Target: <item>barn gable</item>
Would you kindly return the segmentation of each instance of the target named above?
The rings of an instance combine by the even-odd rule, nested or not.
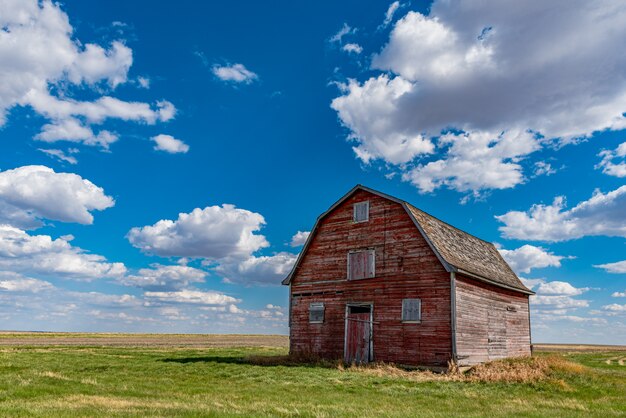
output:
[[[531,290],[525,287],[501,256],[494,245],[456,228],[418,209],[407,202],[374,190],[361,185],[357,185],[322,214],[318,218],[292,270],[282,283],[288,285],[299,267],[306,252],[317,231],[320,222],[339,205],[360,189],[400,204],[408,214],[439,260],[448,272],[458,272],[487,283],[503,288],[526,294],[534,294]]]

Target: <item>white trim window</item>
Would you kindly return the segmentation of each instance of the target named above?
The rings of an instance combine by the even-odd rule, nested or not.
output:
[[[376,277],[375,276],[375,249],[369,249],[365,250],[361,250],[349,251],[347,259],[347,280],[356,280]]]
[[[402,322],[413,323],[419,323],[421,320],[421,299],[403,299],[402,304]]]
[[[361,202],[358,202],[353,205],[353,223],[367,222],[369,219],[369,201],[365,201]]]
[[[324,303],[310,303],[309,308],[309,322],[312,323],[323,323],[324,321],[324,312],[325,310]]]

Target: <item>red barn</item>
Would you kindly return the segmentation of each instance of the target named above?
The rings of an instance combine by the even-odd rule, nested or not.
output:
[[[363,186],[357,185],[319,217],[292,270],[283,283],[290,286],[290,353],[297,355],[313,355],[333,359],[342,358],[347,362],[381,361],[407,365],[444,366],[451,360],[463,366],[506,357],[530,355],[529,295],[534,293],[524,286],[493,245],[458,229],[420,210],[406,202]]]

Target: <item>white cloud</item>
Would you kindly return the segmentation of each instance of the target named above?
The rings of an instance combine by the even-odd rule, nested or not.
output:
[[[148,299],[150,303],[177,303],[190,304],[213,305],[226,305],[241,302],[237,299],[219,292],[184,289],[185,290],[166,292],[145,292],[144,296]]]
[[[610,296],[615,297],[626,297],[626,291],[622,292],[615,292]]]
[[[598,154],[602,157],[601,162],[595,168],[602,168],[603,173],[617,177],[626,177],[626,142],[619,145],[615,150],[604,150]]]
[[[76,119],[71,117],[67,117],[56,121],[52,123],[43,125],[41,132],[35,136],[35,139],[50,143],[60,141],[65,141],[79,143],[81,142],[86,145],[90,145],[99,146],[108,151],[111,144],[118,140],[118,136],[108,131],[102,130],[96,135],[90,127],[86,126]]]
[[[137,78],[137,82],[141,88],[148,89],[150,88],[151,81],[149,78],[140,76],[138,77]]]
[[[523,157],[539,149],[539,142],[531,132],[515,132],[509,131],[499,134],[494,134],[487,132],[476,132],[456,135],[448,134],[441,136],[438,142],[440,148],[450,145],[444,158],[421,165],[403,174],[403,179],[412,183],[422,192],[431,192],[437,188],[445,186],[461,192],[470,191],[478,192],[482,189],[502,189],[511,188],[524,181],[522,166],[518,163]]]
[[[52,284],[46,281],[25,277],[16,273],[10,272],[0,272],[0,291],[11,292],[16,292],[37,293],[41,291],[49,290],[55,288]]]
[[[298,247],[304,245],[310,234],[310,231],[297,231],[297,233],[293,235],[290,244],[291,247]]]
[[[554,169],[551,164],[544,161],[537,161],[534,165],[534,169],[533,174],[535,177],[542,176],[542,175],[549,176],[553,174],[558,170]]]
[[[622,273],[626,273],[626,260],[622,261],[611,263],[602,264],[598,265],[594,265],[594,267],[599,268],[601,268],[605,270],[609,273],[614,273],[618,274]]]
[[[514,250],[499,249],[500,253],[516,273],[522,272],[525,273],[529,273],[533,269],[548,267],[560,267],[561,265],[560,261],[566,257],[555,255],[543,248],[530,245],[524,245]]]
[[[89,224],[93,222],[92,210],[102,210],[114,206],[114,200],[105,194],[103,189],[75,174],[69,173],[57,173],[50,168],[43,166],[25,166],[0,172],[0,223],[7,223],[24,228],[31,228],[41,225],[40,219],[44,218],[52,220]]]
[[[383,22],[379,27],[379,29],[381,29],[388,26],[391,22],[395,13],[400,7],[401,6],[399,1],[393,1],[389,6],[385,14],[385,18]]]
[[[602,307],[603,310],[614,312],[626,312],[626,304],[621,305],[619,304],[610,304]]]
[[[565,199],[558,196],[550,206],[539,204],[533,205],[527,212],[511,211],[495,218],[505,224],[498,229],[508,238],[541,241],[562,241],[580,238],[584,236],[613,236],[626,237],[626,185],[605,194],[596,190],[591,198],[580,203],[570,210],[565,210]]]
[[[153,123],[173,117],[173,105],[168,102],[157,102],[155,107],[145,103],[123,101],[109,96],[104,96],[91,101],[80,102],[69,97],[72,85],[98,92],[104,89],[112,90],[128,81],[128,72],[133,62],[132,51],[120,40],[113,41],[107,48],[91,43],[83,43],[73,37],[73,30],[68,17],[59,4],[48,0],[26,0],[16,1],[4,0],[0,6],[0,25],[2,32],[0,39],[0,126],[6,122],[7,111],[15,106],[28,106],[51,121],[36,138],[48,142],[63,140],[107,147],[117,137],[106,130],[93,134],[90,124],[103,122],[107,118]]]
[[[569,283],[561,281],[552,281],[539,284],[537,288],[537,294],[544,295],[551,295],[574,296],[579,295],[589,290],[588,288],[576,288]]]
[[[521,279],[525,284],[536,292],[536,295],[531,296],[530,301],[534,308],[539,310],[539,314],[548,314],[551,316],[561,316],[571,310],[588,307],[590,301],[573,298],[589,290],[589,288],[577,288],[567,282],[561,281],[547,281],[543,279]]]
[[[156,144],[153,149],[157,150],[164,151],[168,153],[187,153],[189,150],[189,146],[182,141],[171,136],[163,134],[160,134],[151,138]]]
[[[101,255],[87,253],[81,248],[72,246],[68,241],[62,238],[54,239],[47,235],[31,235],[17,228],[5,225],[0,225],[0,270],[4,270],[29,274],[39,274],[49,276],[60,277],[82,281],[89,281],[101,278],[113,278],[123,276],[126,272],[126,267],[121,263],[110,263]]]
[[[148,253],[163,256],[193,257],[214,260],[228,257],[245,258],[254,252],[269,245],[264,236],[254,233],[260,230],[265,223],[263,216],[257,213],[242,209],[238,209],[233,205],[225,204],[221,206],[211,206],[203,209],[197,208],[190,213],[180,213],[177,220],[161,220],[151,226],[137,227],[131,229],[127,236],[132,245]]]
[[[363,50],[362,46],[356,43],[346,43],[342,48],[343,51],[350,53],[360,54]]]
[[[349,80],[348,84],[341,84],[340,87],[346,94],[337,98],[332,101],[331,107],[337,111],[343,124],[350,129],[352,133],[349,138],[358,144],[352,148],[357,155],[365,164],[380,158],[394,164],[407,163],[419,155],[431,153],[435,150],[432,142],[421,134],[399,129],[395,117],[398,113],[399,99],[413,88],[412,84],[400,78],[390,79],[384,74],[376,79],[370,79],[361,85],[354,80]]]
[[[205,282],[206,272],[192,267],[179,265],[162,265],[156,264],[149,268],[143,268],[139,270],[137,274],[122,277],[118,281],[124,285],[133,286],[149,290],[165,290],[180,289],[188,286],[192,283],[200,283]]]
[[[65,154],[66,153],[62,150],[58,149],[38,149],[38,151],[40,151],[44,153],[52,158],[55,158],[59,160],[59,161],[66,162],[73,165],[77,164],[77,160],[74,156]]]
[[[343,37],[347,35],[352,34],[356,32],[356,29],[352,28],[346,23],[344,23],[341,29],[330,38],[330,42],[336,42],[341,43]]]
[[[247,69],[243,64],[237,63],[238,64],[226,65],[222,66],[217,64],[212,67],[212,71],[214,75],[223,81],[249,84],[258,79],[258,75],[255,73]]]
[[[283,279],[287,276],[297,259],[297,255],[285,252],[281,252],[272,256],[251,256],[244,260],[224,261],[215,270],[224,277],[224,281],[230,283],[259,284],[268,284],[279,285]]]
[[[567,296],[555,295],[536,295],[531,298],[531,303],[535,305],[545,305],[551,308],[562,309],[584,308],[589,306],[589,302],[585,300],[575,299],[571,297]]]
[[[626,5],[608,0],[560,0],[550,3],[536,1],[518,2],[514,6],[495,0],[477,2],[469,0],[449,1],[435,0],[427,16],[411,10],[395,24],[388,42],[372,59],[372,69],[384,72],[363,81],[352,80],[342,86],[342,95],[331,102],[342,122],[350,131],[349,139],[358,142],[354,149],[357,157],[366,162],[377,159],[393,164],[407,164],[434,151],[430,141],[451,130],[477,136],[488,132],[493,139],[502,132],[531,132],[549,142],[567,143],[603,130],[618,130],[626,128],[626,55],[613,53],[621,48],[621,41],[626,35]],[[500,159],[505,168],[502,181],[494,181],[490,176],[482,181],[454,183],[455,179],[444,175],[438,166],[477,165],[483,162],[486,154],[497,163],[498,155],[479,142],[470,147],[477,152],[439,158],[425,175],[434,178],[432,187],[451,186],[471,189],[511,187],[524,179],[516,160],[538,148],[540,144],[528,141],[527,148]]]

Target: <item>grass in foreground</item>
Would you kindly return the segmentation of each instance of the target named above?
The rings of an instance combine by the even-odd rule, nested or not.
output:
[[[344,367],[333,363],[301,364],[288,361],[285,348],[210,348],[206,349],[126,347],[0,347],[0,416],[343,416],[582,416],[626,416],[626,366],[619,365],[619,358],[626,360],[624,352],[558,354],[540,354],[534,358],[497,362],[479,367],[466,374],[439,375],[427,372],[407,371],[388,365],[376,365],[368,367]]]

